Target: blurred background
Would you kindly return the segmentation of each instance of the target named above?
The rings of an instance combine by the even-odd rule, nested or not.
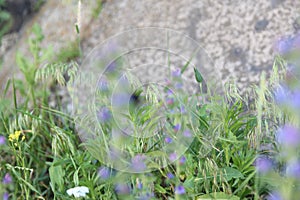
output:
[[[278,49],[278,43],[284,35],[293,36],[300,28],[299,1],[291,0],[190,0],[183,1],[177,0],[170,1],[166,0],[139,1],[129,0],[100,0],[82,1],[80,11],[78,12],[78,0],[0,0],[0,33],[1,43],[0,54],[1,62],[0,81],[1,85],[15,73],[19,76],[15,69],[15,55],[17,50],[26,55],[26,42],[31,32],[32,27],[36,22],[41,26],[44,36],[42,44],[45,48],[51,45],[56,53],[56,57],[62,57],[60,53],[69,55],[70,59],[78,57],[78,45],[73,45],[78,36],[76,32],[75,24],[78,20],[78,13],[80,17],[80,49],[84,58],[93,48],[108,38],[123,31],[139,27],[157,27],[170,28],[181,32],[192,38],[202,46],[215,63],[211,70],[221,75],[223,84],[232,76],[240,89],[245,90],[252,84],[258,84],[260,74],[264,71],[269,74],[272,68],[274,55]]]

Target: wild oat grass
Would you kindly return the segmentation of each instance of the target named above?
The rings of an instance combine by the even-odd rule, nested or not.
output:
[[[74,199],[76,195],[80,199],[264,199],[277,187],[275,182],[284,180],[288,189],[296,187],[297,181],[289,182],[279,173],[282,166],[280,162],[270,176],[259,171],[257,158],[263,155],[274,159],[278,153],[276,137],[277,128],[292,120],[275,102],[274,90],[285,77],[285,61],[277,56],[274,63],[273,74],[268,80],[263,73],[260,85],[254,88],[249,94],[254,101],[250,102],[241,95],[234,84],[228,82],[224,96],[214,95],[208,91],[203,101],[187,97],[184,93],[177,99],[167,100],[167,105],[179,112],[165,112],[167,130],[194,138],[182,156],[172,153],[167,155],[161,150],[164,144],[172,143],[177,138],[170,135],[165,137],[161,131],[152,138],[124,138],[119,143],[130,153],[140,152],[148,153],[146,158],[140,155],[131,160],[136,171],[143,170],[148,157],[162,156],[161,163],[169,159],[175,161],[163,167],[155,162],[151,163],[151,170],[143,173],[130,173],[102,162],[105,152],[100,150],[110,147],[109,139],[114,123],[109,121],[112,116],[110,115],[111,107],[101,109],[99,132],[84,146],[79,137],[79,131],[70,114],[58,109],[62,106],[49,107],[50,86],[57,84],[64,86],[67,81],[71,82],[76,76],[78,66],[75,60],[65,63],[52,61],[47,56],[42,60],[38,55],[44,50],[38,47],[43,38],[41,30],[35,26],[34,31],[36,37],[29,41],[32,58],[26,58],[20,54],[17,58],[19,67],[25,77],[24,81],[12,80],[14,95],[12,99],[0,98],[0,127],[1,141],[0,176],[3,180],[0,189],[1,197],[13,199]],[[157,87],[135,93],[138,97],[149,104],[131,107],[127,118],[133,125],[136,134],[145,131],[152,132],[158,127],[155,116],[155,110],[164,96],[157,97]],[[99,92],[99,102],[103,107],[107,102],[107,90],[103,93]],[[195,69],[195,78],[201,86],[204,77]],[[41,62],[48,59],[50,64],[40,67]],[[8,101],[14,101],[12,108],[6,105]],[[119,157],[117,161],[121,162],[126,157]],[[182,113],[186,113],[186,117],[180,118]],[[48,49],[48,55],[53,55]],[[132,83],[139,84],[132,79]],[[17,94],[22,95],[18,99]]]

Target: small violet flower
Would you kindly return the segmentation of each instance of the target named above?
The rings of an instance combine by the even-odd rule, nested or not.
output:
[[[104,80],[100,80],[98,84],[99,90],[103,92],[106,91],[108,91],[108,84],[107,80],[103,79]]]
[[[138,178],[136,181],[136,185],[137,189],[141,190],[143,188],[143,184]]]
[[[0,145],[4,145],[6,142],[6,138],[4,136],[0,135]]]
[[[2,184],[8,184],[12,183],[12,178],[10,174],[8,173],[6,173],[4,177],[2,182],[4,183]]]
[[[286,147],[297,147],[300,143],[300,134],[299,130],[294,127],[290,125],[286,125],[278,131],[277,137],[278,143]]]
[[[179,164],[181,164],[181,165],[185,163],[186,161],[186,157],[185,156],[181,156],[179,160]]]
[[[100,167],[98,171],[98,175],[101,179],[105,180],[110,178],[111,174],[111,170],[109,168],[105,167]]]
[[[109,121],[112,117],[111,111],[106,107],[103,107],[98,111],[97,116],[98,120],[102,123],[105,123]]]
[[[170,172],[167,173],[167,178],[169,179],[173,179],[175,177],[174,174],[173,174]]]
[[[77,187],[71,188],[67,190],[67,194],[70,196],[74,195],[75,198],[84,197],[86,197],[86,193],[87,194],[89,193],[89,189],[87,187],[83,186],[79,186]]]
[[[172,143],[172,138],[168,137],[166,137],[165,140],[166,143]]]
[[[129,186],[127,184],[123,183],[119,183],[115,185],[115,190],[117,194],[122,194],[120,195],[129,194],[131,190]]]
[[[298,161],[290,161],[287,166],[286,170],[286,174],[291,177],[300,178],[300,162]]]
[[[166,104],[169,105],[175,104],[174,103],[174,99],[172,98],[167,98],[166,100]]]
[[[184,186],[180,185],[178,186],[176,186],[175,189],[175,194],[176,194],[180,195],[185,194],[185,190]]]
[[[181,73],[181,70],[178,68],[176,69],[172,72],[172,76],[175,77],[180,77]]]
[[[180,124],[176,124],[173,128],[175,132],[177,132],[181,129],[181,125]]]
[[[284,55],[290,52],[291,50],[293,41],[291,37],[288,37],[287,36],[280,38],[275,44],[275,52],[279,53],[280,55]]]
[[[283,200],[282,196],[277,192],[272,192],[267,198],[267,200]]]
[[[8,200],[9,199],[9,195],[6,191],[3,195],[3,200]]]
[[[145,170],[146,168],[147,170],[147,167],[144,161],[145,161],[146,157],[147,156],[139,154],[135,156],[131,159],[131,165],[132,169],[136,172],[141,172]]]
[[[272,168],[273,164],[271,160],[272,159],[270,159],[266,157],[258,157],[255,162],[256,170],[257,168],[258,172],[262,173],[266,173]]]
[[[183,133],[184,137],[192,137],[191,132],[189,130],[185,130]]]
[[[174,153],[172,153],[169,155],[169,159],[172,163],[173,162],[177,159],[177,155],[174,151]]]

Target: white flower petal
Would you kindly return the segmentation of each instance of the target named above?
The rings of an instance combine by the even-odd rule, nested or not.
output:
[[[85,197],[88,192],[89,194],[89,189],[87,187],[83,186],[79,186],[77,187],[71,188],[67,190],[67,194],[70,196],[74,195],[74,197]]]

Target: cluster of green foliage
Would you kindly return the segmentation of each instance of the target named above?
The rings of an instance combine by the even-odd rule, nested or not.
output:
[[[255,90],[253,103],[248,106],[248,100],[241,98],[233,85],[228,88],[225,96],[211,95],[205,97],[203,101],[196,101],[191,104],[193,127],[193,142],[184,154],[185,160],[181,162],[176,162],[164,168],[158,168],[152,172],[131,174],[110,169],[111,173],[109,177],[103,178],[98,174],[98,168],[105,166],[83,147],[76,132],[74,121],[69,115],[63,112],[58,98],[55,108],[49,105],[50,86],[60,84],[63,88],[66,82],[65,75],[71,81],[75,78],[77,69],[75,58],[80,55],[77,47],[65,50],[57,56],[59,61],[54,61],[55,57],[51,48],[42,49],[41,44],[43,37],[41,28],[36,24],[33,28],[34,37],[30,38],[28,44],[33,57],[29,58],[17,53],[17,64],[26,79],[22,80],[15,79],[7,84],[7,90],[12,87],[13,93],[13,105],[10,104],[11,99],[6,99],[4,91],[0,100],[0,132],[7,140],[5,145],[0,145],[1,152],[0,163],[0,178],[9,173],[13,178],[12,184],[6,185],[0,182],[1,188],[0,193],[9,192],[11,199],[74,199],[67,194],[66,190],[75,186],[85,186],[89,188],[88,199],[135,199],[144,197],[150,199],[264,199],[270,191],[270,186],[265,184],[258,175],[254,163],[257,157],[261,143],[274,144],[274,132],[285,116],[277,109],[267,85],[264,81]],[[142,111],[133,110],[130,117],[137,127],[150,120],[147,114],[151,113],[151,104]],[[130,192],[118,194],[115,189],[117,184],[123,184],[130,188]],[[201,86],[203,79],[201,75],[195,68],[195,78]],[[176,188],[179,184],[186,190],[181,194],[176,194]],[[147,143],[140,142],[141,149],[147,148]],[[279,79],[276,72],[273,79],[276,83]],[[110,131],[109,126],[104,126],[103,131]],[[127,148],[137,148],[133,144]],[[280,123],[274,126],[274,120]],[[47,60],[47,65],[41,66]],[[192,126],[186,122],[185,126]],[[141,113],[144,118],[140,120]]]
[[[0,33],[0,43],[1,45],[2,38],[5,33],[10,29],[11,25],[11,19],[10,14],[6,11],[2,9],[0,9],[0,28],[1,26]],[[5,0],[0,0],[0,8],[4,6],[5,2]]]

